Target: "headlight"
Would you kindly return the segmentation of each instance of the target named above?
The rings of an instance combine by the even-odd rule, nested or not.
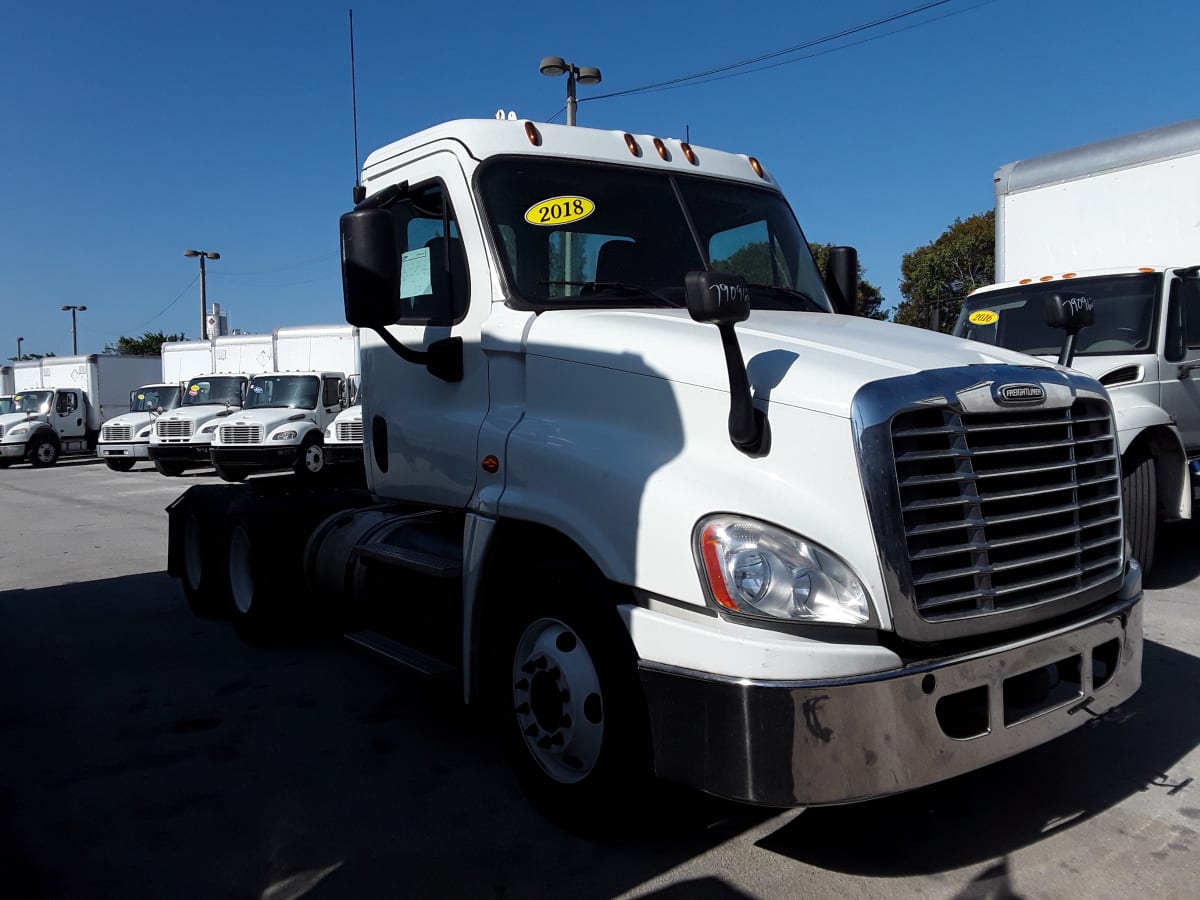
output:
[[[151,429],[147,427],[147,429],[139,433],[138,438],[147,438],[151,433]]]
[[[697,549],[712,599],[723,609],[742,614],[793,621],[850,624],[863,624],[871,619],[871,608],[866,589],[845,563],[826,550],[801,537],[754,520],[720,516],[703,520],[697,530]]]
[[[272,436],[272,440],[279,441],[296,439],[297,435],[297,431],[293,430],[289,430],[276,433]]]
[[[8,430],[8,436],[20,436],[26,434],[29,430],[29,425],[18,425]]]
[[[198,434],[210,434],[214,432],[217,427],[217,423],[213,423],[205,426],[201,428]]]

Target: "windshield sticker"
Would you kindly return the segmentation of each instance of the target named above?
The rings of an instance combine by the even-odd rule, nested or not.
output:
[[[195,395],[199,393],[200,389],[199,385],[194,384],[189,386],[189,394]]]
[[[400,298],[411,298],[433,294],[431,273],[430,250],[426,247],[404,252],[401,259],[401,276]]]
[[[997,312],[990,310],[978,310],[970,314],[968,320],[971,324],[978,325],[991,325],[998,321],[999,316]]]
[[[145,400],[145,394],[138,393],[137,398],[139,400]]]
[[[592,214],[596,208],[594,202],[586,198],[575,196],[558,196],[536,203],[527,210],[524,216],[525,221],[535,226],[557,226],[582,220]]]

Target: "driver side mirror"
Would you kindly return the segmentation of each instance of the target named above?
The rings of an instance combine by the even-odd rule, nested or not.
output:
[[[401,313],[393,220],[389,211],[379,208],[359,209],[343,214],[340,219],[344,303],[346,322],[357,327],[378,328],[397,322]]]
[[[1094,323],[1094,300],[1080,292],[1056,292],[1046,296],[1044,300],[1044,318],[1048,326],[1064,329],[1070,333],[1076,333],[1083,328]]]
[[[744,278],[736,275],[710,271],[692,271],[685,275],[685,294],[688,311],[694,320],[717,325],[729,325],[746,320],[750,311],[750,294]]]

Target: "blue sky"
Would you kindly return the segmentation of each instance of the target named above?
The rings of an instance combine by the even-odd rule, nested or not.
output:
[[[230,312],[231,326],[250,331],[343,320],[336,220],[350,207],[354,172],[347,9],[354,8],[360,158],[384,143],[448,118],[491,117],[499,107],[537,121],[564,121],[566,79],[540,76],[537,61],[548,54],[603,69],[603,83],[579,89],[579,125],[690,138],[695,144],[756,155],[780,180],[810,241],[852,244],[889,307],[899,301],[900,257],[937,237],[953,220],[992,208],[992,173],[1003,163],[1199,116],[1200,78],[1190,41],[1200,25],[1200,5],[1190,0],[1147,0],[1134,4],[1086,0],[957,0],[846,40],[862,43],[737,77],[671,90],[604,99],[588,99],[750,59],[922,5],[921,0],[860,0],[824,5],[797,2],[581,3],[209,2],[201,5],[115,2],[108,4],[5,4],[0,24],[0,307],[0,358],[14,356],[19,335],[25,352],[71,352],[70,317],[61,304],[87,304],[77,320],[79,352],[97,352],[120,336],[159,330],[199,335],[198,261],[182,257],[184,248],[217,250],[223,258],[208,264],[208,297]]]

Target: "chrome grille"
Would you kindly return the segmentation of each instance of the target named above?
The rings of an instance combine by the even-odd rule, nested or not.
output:
[[[192,436],[193,430],[193,422],[189,420],[164,421],[160,419],[156,424],[156,435],[160,438],[187,438]]]
[[[106,441],[121,442],[132,440],[132,427],[127,425],[110,426],[106,425],[102,427],[101,440]]]
[[[902,521],[916,612],[926,622],[938,622],[1035,606],[1078,594],[1118,577],[1122,571],[1121,488],[1117,442],[1107,404],[1099,399],[1079,399],[1067,408],[961,413],[949,407],[918,409],[893,418],[891,432]]]
[[[336,437],[338,441],[353,442],[362,442],[363,438],[363,431],[362,420],[355,421],[339,422],[336,425]]]
[[[257,444],[263,442],[264,432],[263,425],[233,425],[222,425],[219,429],[220,442],[224,444]]]

